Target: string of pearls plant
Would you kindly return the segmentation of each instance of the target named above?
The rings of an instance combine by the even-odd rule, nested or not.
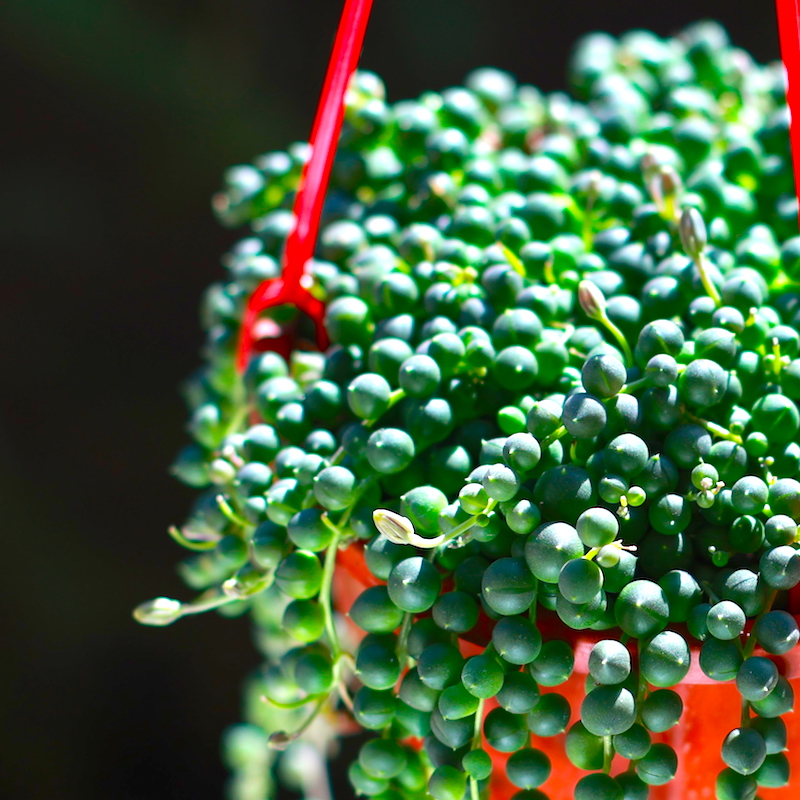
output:
[[[789,781],[786,726],[794,691],[773,660],[796,647],[799,631],[788,596],[799,580],[800,446],[800,251],[782,68],[758,65],[714,23],[700,23],[667,40],[639,30],[615,39],[600,33],[578,43],[569,71],[572,93],[544,94],[496,69],[476,69],[461,86],[390,105],[378,76],[359,72],[348,93],[346,119],[309,286],[327,305],[328,352],[260,353],[239,377],[234,353],[246,298],[263,279],[277,276],[282,245],[292,225],[291,203],[309,148],[300,143],[229,170],[213,206],[224,225],[248,229],[223,260],[226,277],[210,288],[204,300],[205,364],[186,384],[192,442],[180,455],[173,472],[200,492],[186,524],[169,532],[190,554],[178,568],[196,600],[154,599],[135,610],[139,622],[161,626],[203,611],[250,615],[265,664],[247,681],[245,723],[225,734],[233,800],[263,800],[275,792],[273,768],[306,798],[326,796],[325,760],[345,733],[370,731],[348,773],[355,793],[381,800],[485,798],[500,753],[518,800],[545,799],[552,763],[536,744],[562,733],[568,758],[585,773],[574,788],[575,800],[639,800],[679,770],[677,752],[651,737],[680,723],[684,703],[675,690],[696,658],[707,677],[735,683],[741,697],[740,726],[718,732],[725,768],[715,781],[718,800],[741,800]],[[575,640],[586,630],[603,633],[591,651],[585,699],[573,708],[557,689],[573,673]],[[347,577],[336,565],[345,549],[362,554],[370,584],[349,608],[335,609]],[[290,309],[281,309],[273,322],[303,328]],[[542,637],[543,620],[560,625],[563,635]],[[480,653],[464,658],[463,639],[483,645]],[[622,772],[611,769],[615,754],[626,760]]]

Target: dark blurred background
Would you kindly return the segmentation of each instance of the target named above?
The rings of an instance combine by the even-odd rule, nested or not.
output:
[[[220,800],[225,774],[219,759],[219,733],[238,719],[240,679],[258,662],[244,621],[206,615],[165,629],[139,628],[129,614],[135,604],[154,595],[188,597],[173,569],[181,553],[164,532],[185,515],[192,493],[167,476],[168,464],[186,438],[178,384],[197,364],[201,340],[196,311],[202,290],[221,275],[219,257],[237,236],[216,225],[208,203],[224,168],[308,135],[342,2],[329,0],[6,0],[0,6],[0,69],[3,91],[0,185],[0,375],[0,554],[3,649],[0,658],[0,796],[22,800]],[[564,88],[565,62],[574,38],[593,29],[619,33],[637,26],[667,35],[701,16],[716,18],[761,62],[778,58],[774,5],[750,0],[697,0],[533,3],[522,0],[376,0],[361,65],[384,76],[392,101],[457,84],[473,66],[497,65],[546,90]]]

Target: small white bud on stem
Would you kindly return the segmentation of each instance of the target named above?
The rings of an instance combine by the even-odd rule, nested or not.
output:
[[[178,619],[182,614],[182,604],[176,600],[164,597],[159,597],[141,604],[134,610],[133,615],[136,620],[142,624],[154,626],[164,626],[170,624]]]
[[[603,320],[606,315],[606,301],[602,292],[596,284],[589,280],[583,280],[579,283],[578,290],[578,296],[579,302],[584,313],[592,319],[598,321]]]
[[[684,251],[696,264],[700,259],[707,244],[707,232],[705,223],[699,211],[693,207],[685,207],[682,212],[679,225],[679,235]]]
[[[373,520],[377,530],[391,542],[398,544],[406,544],[425,549],[431,549],[437,547],[445,541],[446,537],[442,535],[429,539],[418,535],[415,531],[413,524],[408,518],[387,509],[376,509],[373,513]]]
[[[705,291],[718,308],[722,302],[718,289],[712,281],[708,271],[708,265],[704,255],[704,251],[707,245],[707,230],[702,216],[696,208],[690,207],[685,207],[682,212],[679,224],[679,233],[681,242],[686,255],[690,257],[697,267]]]

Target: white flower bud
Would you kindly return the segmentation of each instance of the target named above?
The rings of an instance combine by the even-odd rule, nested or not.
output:
[[[606,301],[602,292],[596,284],[589,280],[583,280],[579,283],[578,290],[578,297],[580,305],[583,310],[590,319],[597,320],[601,320],[605,317],[606,307]]]
[[[143,624],[154,626],[164,626],[170,624],[178,619],[182,614],[182,604],[176,600],[164,597],[159,597],[141,604],[134,610],[133,615],[136,620]]]
[[[415,533],[414,527],[410,520],[406,517],[386,509],[376,509],[373,513],[373,520],[375,525],[379,532],[385,536],[391,542],[398,544],[408,544],[411,538]]]
[[[681,177],[673,167],[669,165],[664,165],[661,170],[660,175],[662,192],[665,197],[676,197],[682,191],[683,187]]]
[[[703,219],[699,211],[693,207],[685,207],[682,212],[679,227],[680,238],[684,251],[692,260],[697,261],[700,257],[707,244],[707,230]]]
[[[278,731],[271,734],[268,739],[268,745],[272,750],[283,751],[297,738],[297,734],[290,734],[283,731]]]
[[[440,545],[447,538],[443,535],[428,539],[416,534],[413,524],[408,518],[387,509],[376,509],[373,513],[373,520],[377,530],[391,542],[397,544],[406,544],[425,549],[431,549]]]

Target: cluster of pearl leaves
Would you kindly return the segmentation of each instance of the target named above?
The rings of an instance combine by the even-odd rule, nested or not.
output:
[[[289,207],[308,149],[300,144],[231,170],[214,206],[223,222],[252,228],[225,259],[229,280],[210,288],[204,307],[207,365],[187,384],[193,442],[174,467],[180,478],[203,491],[187,523],[172,535],[195,553],[180,568],[185,581],[204,594],[189,604],[160,598],[137,609],[140,620],[157,625],[213,607],[230,614],[251,611],[267,664],[250,685],[249,722],[229,739],[239,797],[265,783],[264,730],[275,749],[327,741],[347,717],[383,735],[365,742],[349,776],[357,793],[382,798],[424,796],[453,800],[485,791],[493,763],[486,749],[510,753],[505,771],[523,799],[540,797],[551,767],[535,739],[565,732],[568,757],[588,773],[575,788],[576,798],[636,798],[675,775],[677,756],[649,735],[679,723],[682,703],[672,688],[687,674],[693,639],[706,675],[736,682],[743,700],[742,725],[720,737],[726,768],[716,781],[718,798],[746,797],[789,780],[783,714],[792,708],[792,689],[768,656],[788,653],[799,637],[786,597],[800,577],[795,541],[800,508],[798,283],[800,255],[782,75],[775,66],[760,67],[708,22],[667,41],[642,32],[588,38],[576,48],[570,73],[576,101],[563,94],[545,96],[496,70],[477,70],[462,87],[389,106],[376,76],[361,72],[352,86],[317,258],[311,265],[312,291],[327,304],[328,352],[256,355],[242,381],[234,368],[235,345],[246,296],[263,280],[277,275],[280,250],[292,223]],[[366,636],[357,644],[337,622],[331,595],[337,553],[360,542],[373,581],[349,611]],[[554,690],[573,670],[569,636],[542,641],[539,621],[551,617],[568,630],[609,631],[591,652],[586,700],[575,710]],[[488,628],[483,654],[464,660],[456,642]],[[613,753],[629,758],[630,770],[611,776]],[[409,736],[426,740],[421,753],[403,743]]]

